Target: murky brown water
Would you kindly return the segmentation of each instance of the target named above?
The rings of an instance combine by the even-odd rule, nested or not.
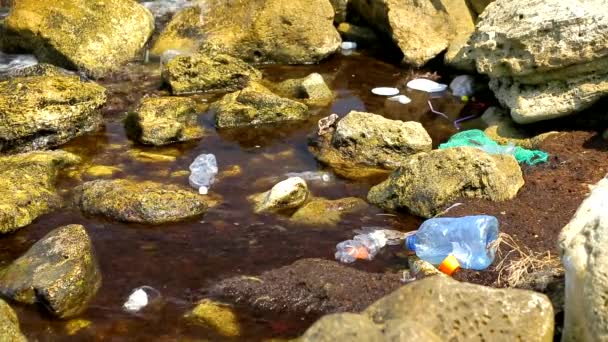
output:
[[[264,69],[265,78],[275,80],[305,76],[312,72],[320,72],[329,79],[338,96],[331,106],[313,110],[317,114],[308,122],[260,128],[250,128],[218,132],[213,126],[213,113],[203,111],[199,120],[208,132],[201,141],[160,148],[136,146],[127,139],[122,123],[125,111],[134,110],[140,97],[146,93],[161,93],[157,64],[132,65],[110,79],[99,81],[109,89],[109,101],[105,108],[106,126],[98,132],[72,141],[65,148],[84,157],[87,163],[116,166],[123,170],[113,177],[128,177],[187,185],[187,176],[171,177],[171,172],[184,170],[199,153],[215,153],[221,171],[233,165],[240,165],[243,173],[213,185],[210,191],[223,197],[223,203],[199,219],[170,225],[150,226],[112,222],[100,217],[87,217],[71,206],[42,217],[18,233],[0,238],[0,267],[18,257],[47,232],[61,225],[79,223],[85,225],[93,241],[103,277],[103,285],[88,310],[79,317],[93,322],[73,336],[68,335],[65,321],[53,319],[40,310],[14,305],[21,321],[22,329],[31,341],[172,341],[221,339],[211,331],[190,325],[181,318],[205,293],[204,289],[224,278],[236,275],[253,275],[309,257],[333,259],[336,243],[353,236],[353,230],[365,226],[383,226],[404,230],[416,229],[418,218],[389,216],[374,208],[346,218],[335,228],[313,228],[298,226],[278,217],[254,215],[245,196],[267,190],[288,172],[317,170],[321,167],[306,149],[307,135],[314,133],[318,119],[334,112],[342,116],[352,110],[370,111],[394,119],[419,121],[427,128],[436,144],[455,132],[451,122],[428,111],[426,94],[411,91],[406,93],[414,102],[405,106],[371,94],[370,89],[377,86],[401,86],[410,71],[364,56],[337,56],[319,65],[303,66],[272,66]],[[309,319],[265,317],[243,315],[244,340],[260,340],[265,338],[297,335],[310,324]],[[371,184],[337,179],[331,184],[310,183],[312,194],[333,199],[349,196],[365,197]],[[143,285],[153,286],[162,293],[162,301],[134,315],[122,311],[122,304],[133,289]],[[393,253],[383,253],[373,262],[359,263],[355,266],[372,271],[389,271],[398,265]],[[456,119],[463,106],[456,99],[445,97],[432,100],[436,108]],[[138,161],[131,156],[133,149],[176,156],[175,161],[157,162]],[[67,177],[59,184],[69,202],[70,190],[80,181]],[[219,95],[196,96],[202,109]],[[480,125],[474,121],[466,125]]]

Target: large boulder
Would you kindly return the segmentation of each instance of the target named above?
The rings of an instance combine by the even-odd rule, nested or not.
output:
[[[4,22],[6,33],[4,40],[4,49],[10,49],[32,51],[40,61],[54,64],[73,69],[79,69],[94,77],[100,77],[126,63],[140,51],[154,30],[154,19],[151,13],[136,1],[114,0],[84,0],[75,2],[70,0],[44,1],[29,0],[19,0],[14,2],[9,15]]]
[[[27,342],[27,339],[23,335],[20,330],[18,317],[9,305],[0,298],[0,340],[8,342]]]
[[[386,174],[400,165],[411,155],[421,152],[426,152],[432,150],[432,140],[421,124],[413,121],[407,122],[387,119],[379,115],[362,112],[352,111],[343,118],[331,127],[310,142],[309,149],[319,161],[332,167],[337,174],[349,178],[356,178],[379,174]]]
[[[174,222],[204,214],[208,208],[205,197],[181,186],[161,184],[149,181],[138,182],[125,179],[115,179],[113,180],[97,180],[85,183],[77,189],[76,202],[83,212],[92,215],[103,215],[109,218],[120,221],[149,224],[158,224]]]
[[[237,0],[233,1],[215,0],[201,0],[198,6],[186,9],[176,15],[159,37],[152,50],[155,55],[171,49],[186,51],[196,51],[199,47],[206,51],[218,51],[241,58],[248,62],[263,63],[280,63],[297,64],[317,62],[335,52],[340,46],[340,37],[333,25],[334,10],[328,0]]]
[[[235,91],[246,87],[251,80],[257,80],[261,79],[261,72],[237,58],[221,54],[205,54],[198,53],[187,55],[180,55],[173,58],[162,66],[162,72],[163,78],[169,85],[173,94],[179,94],[199,92],[218,91]]]
[[[61,205],[61,198],[56,192],[55,183],[60,170],[76,164],[80,162],[80,158],[73,154],[62,151],[49,151],[47,152],[32,152],[4,157],[0,157],[0,234],[9,233],[28,225],[38,217],[55,209]]]
[[[379,1],[357,0],[352,0],[348,3],[360,16],[379,31],[391,37],[404,54],[403,62],[418,67],[422,66],[446,50],[446,59],[448,63],[458,56],[475,28],[474,18],[467,5],[467,0],[439,0],[435,1],[423,0],[383,0]]]
[[[69,225],[55,229],[33,245],[26,253],[0,272],[0,294],[5,297],[18,302],[29,304],[41,304],[52,314],[60,318],[65,318],[77,315],[84,311],[90,301],[95,295],[101,285],[101,276],[90,239],[82,225]]]
[[[608,93],[608,51],[604,48],[608,43],[608,6],[604,0],[579,1],[575,0],[543,0],[523,1],[497,0],[488,5],[479,19],[475,33],[471,36],[469,57],[475,60],[478,71],[491,76],[490,86],[501,103],[510,108],[514,120],[520,123],[528,123],[572,114],[587,108]]]
[[[413,214],[428,218],[432,217],[441,211],[445,205],[460,197],[468,197],[481,198],[497,201],[502,201],[514,198],[524,183],[521,170],[515,158],[509,155],[490,155],[481,150],[471,147],[458,147],[417,154],[409,158],[401,167],[394,171],[386,181],[372,188],[368,194],[368,201],[388,210],[408,209]]]
[[[559,244],[562,261],[566,270],[565,315],[563,341],[604,341],[608,339],[608,313],[604,299],[608,290],[608,178],[603,178],[593,189],[590,195],[581,205],[570,222],[563,228],[559,237]]]
[[[74,76],[58,76],[36,76],[11,79],[0,83],[0,152],[9,153],[22,152],[55,147],[65,143],[73,138],[94,130],[101,124],[101,116],[99,109],[106,101],[105,89],[95,83],[81,82],[79,78]]]
[[[308,119],[309,115],[307,106],[299,102],[276,95],[262,85],[252,82],[248,87],[242,90],[227,94],[219,100],[212,104],[211,109],[216,112],[216,126],[219,128],[230,128],[282,122],[283,121],[295,121]]]
[[[126,122],[127,129],[133,137],[140,143],[159,146],[179,142],[197,139],[203,137],[203,129],[198,125],[197,121],[198,115],[195,101],[189,98],[181,97],[145,97],[141,102],[136,112],[129,115]]]

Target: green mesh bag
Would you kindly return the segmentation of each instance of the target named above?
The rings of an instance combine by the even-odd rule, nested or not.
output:
[[[481,130],[474,129],[460,132],[452,136],[447,142],[440,145],[438,149],[443,149],[455,147],[475,147],[481,149],[490,154],[508,154],[513,155],[518,162],[530,165],[535,165],[547,162],[549,156],[548,153],[538,150],[529,150],[518,146],[510,145],[500,145],[489,137]]]

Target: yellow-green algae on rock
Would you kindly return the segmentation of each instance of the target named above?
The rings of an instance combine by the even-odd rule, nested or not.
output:
[[[61,169],[80,163],[80,157],[64,151],[46,151],[19,154],[10,156],[0,157],[0,234],[9,233],[26,226],[38,217],[53,210],[61,204],[61,199],[56,192],[55,183],[58,174]]]
[[[56,147],[67,142],[73,138],[91,131],[97,128],[101,122],[101,115],[98,110],[106,101],[105,89],[97,84],[89,82],[81,82],[77,76],[65,76],[61,75],[47,76],[38,76],[14,78],[0,83],[0,152],[6,152],[11,153]]]
[[[220,335],[228,337],[238,337],[241,333],[241,327],[237,316],[231,307],[225,304],[216,302],[208,299],[204,299],[198,303],[196,307],[189,313],[185,316],[188,320],[196,324],[206,326],[212,328]]]
[[[315,198],[301,207],[292,215],[291,220],[300,223],[308,225],[335,225],[341,220],[342,215],[359,211],[365,209],[368,205],[364,200],[354,197],[349,197],[335,200],[330,200],[323,198]]]
[[[49,1],[31,0],[15,0],[4,24],[6,32],[3,43],[3,49],[32,51],[40,60],[68,68],[83,70],[90,76],[99,77],[116,69],[130,60],[140,51],[154,30],[154,19],[151,13],[136,1],[114,0],[53,0]]]
[[[19,326],[18,317],[9,305],[0,298],[0,341],[9,342],[27,342],[27,340],[21,332]]]

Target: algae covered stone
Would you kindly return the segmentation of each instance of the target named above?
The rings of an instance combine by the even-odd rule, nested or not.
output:
[[[147,97],[142,100],[136,113],[133,113],[128,117],[126,125],[132,136],[140,143],[159,146],[179,142],[197,139],[203,137],[203,129],[197,123],[197,115],[196,102],[190,98],[178,97]]]
[[[136,1],[114,0],[83,0],[79,1],[65,0],[48,1],[28,0],[14,1],[9,15],[4,22],[6,33],[4,40],[4,48],[8,49],[32,51],[39,60],[71,69],[79,69],[94,77],[100,77],[128,62],[141,50],[154,30],[154,19],[151,13]]]
[[[38,241],[23,255],[0,272],[0,295],[15,301],[27,304],[41,304],[52,314],[60,318],[65,318],[77,315],[84,311],[101,286],[101,276],[90,239],[84,227],[80,225],[70,225],[57,228]]]
[[[310,142],[309,148],[318,160],[332,167],[339,175],[349,178],[355,178],[368,176],[376,174],[385,174],[401,165],[410,155],[431,150],[432,146],[432,140],[421,124],[413,121],[407,122],[387,119],[379,115],[362,112],[352,111],[335,124],[335,129],[328,131]]]
[[[85,183],[77,189],[76,201],[83,212],[92,215],[103,215],[109,218],[120,221],[149,224],[158,224],[174,222],[202,215],[207,211],[207,205],[204,197],[184,187],[147,181],[138,182],[125,179],[115,179],[113,180],[97,180]]]
[[[521,170],[515,158],[509,155],[490,155],[476,148],[468,147],[459,147],[428,152],[415,155],[407,159],[405,163],[393,172],[386,181],[372,188],[368,194],[368,201],[388,210],[408,209],[413,214],[428,218],[432,217],[441,211],[445,205],[460,197],[482,198],[495,201],[502,201],[514,198],[524,183]]]
[[[185,316],[191,322],[195,324],[211,328],[221,335],[228,337],[239,337],[241,333],[241,328],[238,317],[230,306],[225,304],[213,301],[205,298],[204,300],[200,301],[192,311]]]
[[[308,118],[308,108],[306,105],[296,101],[276,95],[261,85],[256,83],[251,83],[248,87],[242,90],[232,93],[226,95],[218,101],[211,105],[211,109],[216,112],[216,126],[220,128],[226,128],[256,125],[274,123],[285,121],[291,121],[304,120]]]
[[[320,74],[316,73],[313,73],[303,78],[295,79],[290,79],[274,85],[269,85],[270,88],[277,91],[280,95],[300,100],[309,105],[326,106],[334,99],[334,94]]]
[[[61,198],[56,192],[55,183],[60,170],[74,165],[80,162],[80,158],[73,154],[62,151],[47,151],[43,152],[33,152],[0,157],[0,234],[9,233],[26,226],[40,216],[50,212],[61,205]]]
[[[21,332],[19,325],[19,321],[17,316],[10,306],[0,298],[0,340],[8,342],[27,342],[27,340]]]
[[[177,13],[161,34],[151,51],[155,54],[159,55],[168,50],[194,51],[199,48],[203,51],[215,51],[241,58],[248,62],[300,64],[318,62],[338,50],[340,43],[340,37],[333,25],[334,11],[328,0],[237,0],[233,1],[217,0],[202,0],[196,6]]]
[[[307,225],[336,225],[341,219],[343,214],[353,213],[365,209],[368,205],[364,200],[354,197],[350,197],[334,200],[329,200],[322,198],[316,198],[307,203],[300,208],[292,215],[291,220],[300,223]]]
[[[74,76],[35,76],[31,77],[15,78],[0,83],[0,152],[11,153],[56,147],[67,142],[73,138],[94,130],[101,124],[101,116],[99,109],[106,101],[105,89],[97,84],[88,82],[81,82],[79,78]]]
[[[291,209],[295,209],[303,205],[309,197],[309,192],[308,187],[305,181],[299,177],[292,177],[278,183],[269,191],[249,197],[249,200],[254,203],[254,210],[256,213],[271,212],[277,212]]]
[[[212,53],[199,53],[187,55],[179,55],[173,58],[168,62],[164,64],[162,72],[163,78],[169,85],[173,94],[181,94],[198,92],[219,91],[235,91],[246,87],[250,81],[262,79],[261,72],[239,59],[228,55]]]

